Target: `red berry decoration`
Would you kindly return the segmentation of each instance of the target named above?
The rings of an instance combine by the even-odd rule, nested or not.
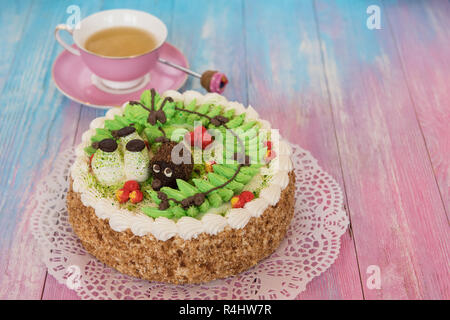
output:
[[[248,191],[243,191],[240,195],[234,196],[231,198],[231,202],[232,208],[243,208],[246,203],[251,201],[254,199],[254,195],[252,192]]]
[[[130,201],[134,204],[136,204],[142,201],[143,199],[143,193],[139,190],[133,190],[129,195]]]
[[[195,146],[204,149],[210,144],[213,142],[212,136],[208,133],[206,128],[203,126],[198,126],[192,131],[188,133],[187,133],[185,137],[187,142],[190,143],[191,146]]]
[[[244,191],[240,194],[240,198],[242,198],[243,199],[245,203],[250,201],[254,199],[254,197],[255,197],[253,193],[249,191]]]
[[[120,203],[126,203],[128,201],[130,192],[128,190],[122,189],[120,189],[116,191],[116,198],[119,202]]]
[[[245,203],[244,199],[239,196],[234,196],[231,198],[231,202],[232,208],[244,208],[242,207],[246,204]]]
[[[130,181],[126,181],[123,187],[123,189],[128,191],[130,192],[136,190],[140,190],[140,186],[138,182],[134,180],[128,180]]]

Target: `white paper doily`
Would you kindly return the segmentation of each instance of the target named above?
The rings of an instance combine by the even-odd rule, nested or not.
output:
[[[86,252],[69,224],[66,206],[66,196],[68,189],[70,167],[75,159],[74,149],[63,152],[56,160],[51,174],[40,182],[35,193],[36,208],[32,215],[31,222],[33,234],[39,243],[48,272],[60,282],[75,290],[82,299],[293,299],[301,292],[305,290],[308,283],[329,268],[338,257],[340,246],[340,237],[347,230],[348,218],[343,208],[343,197],[340,188],[334,179],[320,167],[310,153],[296,145],[292,145],[294,169],[296,175],[295,214],[286,237],[276,252],[253,268],[236,276],[200,285],[170,285],[137,279],[120,273],[98,261],[95,257]]]

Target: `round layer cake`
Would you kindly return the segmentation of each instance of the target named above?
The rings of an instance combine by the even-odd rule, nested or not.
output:
[[[111,109],[102,117],[94,119],[76,150],[77,157],[72,169],[67,202],[70,222],[86,250],[101,261],[123,273],[143,279],[177,284],[188,283],[202,283],[237,274],[250,268],[275,251],[284,237],[293,216],[295,180],[291,158],[292,149],[251,106],[246,108],[240,103],[227,101],[223,96],[209,93],[205,95],[190,90],[182,94],[169,90],[161,95],[152,90],[143,92],[140,101],[130,101],[120,108]]]

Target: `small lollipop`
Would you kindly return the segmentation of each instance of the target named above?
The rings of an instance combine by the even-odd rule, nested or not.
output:
[[[199,79],[200,79],[201,85],[209,92],[213,92],[221,94],[225,89],[226,85],[228,84],[228,80],[225,74],[221,73],[217,71],[208,70],[201,74],[198,73],[166,60],[159,58],[158,60],[162,63],[179,70],[184,72]]]

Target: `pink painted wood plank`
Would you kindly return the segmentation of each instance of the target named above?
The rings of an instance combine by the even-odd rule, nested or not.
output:
[[[374,1],[361,1],[355,2],[337,1],[333,2],[317,1],[316,5],[322,53],[326,69],[327,81],[338,142],[358,258],[365,298],[370,299],[449,299],[449,240],[448,223],[421,132],[416,117],[389,26],[384,23],[381,30],[367,30],[365,9]],[[365,284],[369,278],[366,269],[372,265],[378,266],[381,271],[381,288],[371,290]]]
[[[385,5],[386,16],[395,38],[407,84],[426,143],[442,198],[448,217],[450,212],[450,78],[449,74],[450,66],[450,3],[446,1],[433,1],[419,2],[412,5],[406,1],[401,1],[398,5],[394,6]]]
[[[297,144],[310,151],[322,167],[334,177],[342,187],[344,187],[332,116],[327,95],[326,81],[320,54],[320,45],[317,35],[312,2],[301,1],[278,1],[276,6],[264,6],[257,2],[249,1],[245,3],[245,30],[247,42],[248,84],[249,103],[265,118],[271,121],[274,128],[279,128],[282,135],[292,142]],[[362,299],[362,292],[353,239],[347,234],[342,237],[340,257],[331,268],[307,286],[307,290],[296,299]]]

